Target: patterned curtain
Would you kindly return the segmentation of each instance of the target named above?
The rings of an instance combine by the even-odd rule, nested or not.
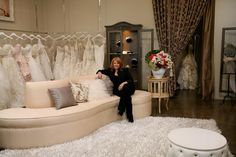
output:
[[[207,0],[152,0],[156,28],[157,36],[160,48],[171,54],[174,62],[175,62],[177,55],[181,53],[184,50],[192,36],[197,26],[201,19],[204,12],[206,6]],[[175,68],[173,68],[174,75],[170,81],[171,85],[171,94],[173,97],[176,87],[176,83]]]
[[[208,0],[208,3],[206,7],[206,11],[203,16],[203,38],[202,36],[203,41],[201,42],[203,42],[201,63],[200,78],[199,80],[200,84],[200,93],[203,99],[210,99],[213,97],[214,87],[214,74],[212,68],[213,70],[214,62],[214,17],[215,9],[214,11],[215,5],[215,0]]]

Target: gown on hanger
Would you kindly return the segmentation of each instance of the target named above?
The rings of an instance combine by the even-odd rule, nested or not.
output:
[[[61,79],[62,79],[62,75],[63,75],[62,71],[63,67],[63,61],[65,52],[63,47],[57,46],[57,50],[55,62],[53,70],[53,73],[56,80]]]
[[[90,34],[87,38],[87,42],[85,48],[83,56],[83,65],[81,73],[81,75],[88,75],[96,73],[98,69],[96,65],[95,59],[94,48],[92,44],[91,38]]]
[[[31,75],[28,63],[28,61],[25,57],[25,56],[22,55],[21,45],[20,44],[16,44],[14,48],[12,50],[12,54],[16,61],[19,67],[23,77],[25,81],[31,81],[32,78]]]
[[[10,86],[9,77],[8,79],[7,74],[1,63],[0,64],[0,83],[1,81],[0,86],[0,110],[3,109],[10,107]],[[0,55],[1,59],[5,54],[4,51],[0,46]]]
[[[16,61],[12,56],[12,49],[13,49],[12,45],[7,44],[3,46],[3,49],[8,52],[8,54],[2,58],[2,65],[6,72],[9,79],[10,85],[10,103],[9,107],[13,108],[14,107],[23,107],[24,105],[24,95],[25,83],[22,75]]]
[[[182,63],[182,66],[179,75],[178,80],[177,80],[180,86],[180,89],[195,89],[197,86],[197,64],[194,57],[192,52],[189,52],[184,59]]]
[[[72,67],[71,66],[71,52],[68,45],[65,45],[64,48],[65,52],[63,62],[62,68],[63,67],[61,70],[62,70],[62,78],[69,78],[70,76],[70,72]]]
[[[97,67],[97,69],[103,69],[104,67],[103,68],[104,63],[105,47],[105,43],[106,41],[104,37],[99,34],[98,35],[93,38],[92,38],[94,45],[95,60]]]
[[[54,78],[51,68],[51,66],[49,58],[45,49],[45,47],[41,42],[41,40],[38,40],[39,51],[38,55],[40,56],[36,56],[40,59],[37,59],[40,63],[45,76],[47,80],[53,80]]]
[[[70,72],[71,70],[70,74],[70,78],[77,78],[79,75],[79,71],[80,69],[76,66],[79,61],[79,52],[77,40],[74,45],[70,45],[71,53],[71,67]]]
[[[80,76],[83,68],[83,59],[84,49],[85,51],[83,44],[81,40],[80,40],[78,41],[77,42],[77,43],[75,47],[75,52],[76,52],[78,53],[77,60],[75,67],[73,71],[73,77],[77,77]]]
[[[35,60],[32,56],[32,46],[28,44],[27,44],[25,48],[22,48],[22,52],[25,57],[26,57],[28,61],[29,67],[31,73],[32,79],[32,81],[45,81],[46,79],[42,70],[39,65],[40,64],[37,64]]]

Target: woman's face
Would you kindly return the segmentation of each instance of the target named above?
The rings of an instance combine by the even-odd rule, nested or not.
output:
[[[117,70],[120,68],[120,64],[116,61],[114,61],[113,63],[113,67],[116,71]]]

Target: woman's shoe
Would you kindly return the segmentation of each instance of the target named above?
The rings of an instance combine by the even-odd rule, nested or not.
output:
[[[123,113],[120,111],[119,110],[117,114],[121,116],[123,116]]]

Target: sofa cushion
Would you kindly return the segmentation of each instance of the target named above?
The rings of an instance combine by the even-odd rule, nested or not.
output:
[[[88,100],[88,94],[89,90],[88,86],[84,85],[80,83],[76,83],[70,82],[71,89],[73,94],[73,96],[76,102],[82,103],[83,102],[87,102]]]
[[[49,88],[58,88],[68,86],[69,82],[68,79],[63,79],[61,80],[48,81],[32,82],[26,82],[25,89],[25,102],[26,108],[44,108],[53,107],[54,105],[53,101],[51,100],[50,95],[48,91]]]
[[[48,89],[49,92],[51,96],[53,102],[54,102],[56,109],[59,109],[67,107],[76,105],[76,102],[72,93],[71,87],[69,86],[65,86],[67,87],[53,88]]]

